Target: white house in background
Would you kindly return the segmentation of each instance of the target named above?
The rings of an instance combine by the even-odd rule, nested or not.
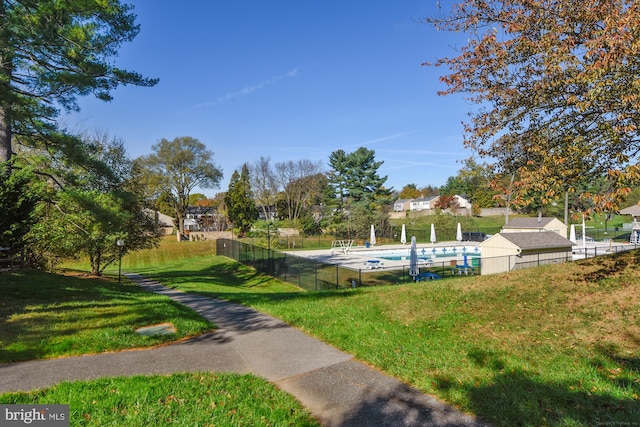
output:
[[[565,238],[568,236],[567,231],[568,227],[561,221],[553,217],[520,217],[512,220],[504,226],[501,231],[503,233],[539,232],[552,231]]]
[[[431,196],[429,197],[418,198],[410,200],[410,206],[409,210],[414,211],[430,210],[435,208],[435,204],[439,197],[437,196]]]
[[[400,212],[410,210],[410,205],[413,199],[399,199],[394,202],[393,212]]]
[[[471,203],[469,200],[462,196],[458,195],[454,195],[454,201],[457,202],[458,207],[462,209],[471,208]]]
[[[436,209],[436,205],[439,199],[439,196],[431,196],[427,197],[424,197],[412,199],[399,199],[394,202],[393,209],[394,212],[399,212],[410,211],[414,212],[427,211],[432,211]],[[468,210],[470,213],[471,206],[471,202],[463,196],[458,195],[454,195],[454,201],[457,205],[457,208],[461,210]]]
[[[620,214],[625,215],[630,215],[633,217],[633,221],[631,225],[630,236],[630,243],[640,243],[640,205],[634,205],[627,208],[620,210]]]
[[[572,252],[573,242],[553,231],[542,231],[536,232],[527,231],[521,232],[501,232],[480,243],[482,256],[481,261],[482,266],[481,273],[483,275],[504,272],[547,264],[553,264],[565,262],[572,259]]]
[[[174,224],[175,222],[173,218],[160,212],[149,209],[144,209],[144,213],[155,220],[158,226],[164,234],[173,234],[175,226]]]

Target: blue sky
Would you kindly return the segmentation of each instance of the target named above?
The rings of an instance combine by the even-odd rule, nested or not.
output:
[[[168,0],[132,0],[142,30],[133,42],[123,45],[115,64],[161,80],[154,88],[124,87],[114,92],[114,101],[106,103],[86,97],[80,100],[80,112],[64,119],[71,128],[108,131],[111,136],[123,139],[132,158],[151,153],[151,146],[162,138],[192,136],[208,146],[225,175],[220,188],[204,190],[207,197],[226,190],[233,171],[264,156],[274,162],[305,159],[322,162],[326,169],[329,154],[338,149],[351,152],[362,146],[375,150],[377,160],[384,162],[378,173],[388,176],[387,185],[399,190],[406,184],[441,186],[449,176],[456,175],[468,153],[464,148],[462,123],[471,107],[459,96],[438,96],[436,92],[445,88],[437,77],[447,70],[420,66],[424,62],[455,53],[455,47],[465,40],[460,35],[438,32],[417,20],[438,13],[437,1],[370,1],[366,2],[281,0],[266,1]]]

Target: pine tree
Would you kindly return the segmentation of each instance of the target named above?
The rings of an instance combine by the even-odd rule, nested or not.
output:
[[[258,210],[255,203],[251,189],[249,177],[249,169],[246,162],[242,167],[240,174],[236,169],[232,175],[225,199],[225,203],[227,207],[228,216],[238,234],[242,236],[247,233],[258,218]]]

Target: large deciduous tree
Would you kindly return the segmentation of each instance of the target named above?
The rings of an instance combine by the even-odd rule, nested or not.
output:
[[[491,183],[494,178],[493,167],[485,163],[477,163],[474,159],[470,158],[463,161],[464,164],[456,176],[449,177],[444,185],[440,189],[440,194],[451,195],[461,195],[468,199],[472,204],[473,208],[477,213],[479,208],[487,208],[494,207],[497,203],[493,198],[497,196],[497,192],[491,188]]]
[[[399,193],[398,196],[401,199],[411,199],[423,197],[421,192],[414,183],[410,183],[410,184],[405,185]]]
[[[146,174],[146,183],[151,192],[155,192],[158,197],[163,194],[170,195],[166,199],[173,209],[177,219],[180,232],[184,232],[184,220],[189,203],[190,192],[197,188],[214,188],[218,187],[223,175],[221,170],[213,161],[213,153],[207,149],[205,145],[195,138],[186,136],[176,138],[170,141],[164,138],[152,146],[153,153],[138,159],[138,163]]]
[[[280,197],[281,205],[284,209],[279,209],[278,212],[282,218],[286,218],[293,223],[297,222],[308,209],[318,200],[321,195],[325,181],[321,176],[321,163],[308,160],[278,162],[275,166],[275,178],[278,185],[281,189]]]
[[[269,157],[260,157],[260,159],[248,166],[250,175],[251,187],[255,199],[263,213],[265,219],[270,219],[270,214],[277,201],[278,189],[278,185],[274,169],[271,165]]]
[[[610,184],[603,193],[591,195],[596,208],[610,210],[640,177],[639,155],[640,95],[640,3],[634,0],[535,0],[462,0],[447,14],[425,20],[442,30],[459,31],[469,34],[468,43],[460,49],[458,56],[441,58],[434,65],[448,67],[451,73],[441,78],[449,86],[442,94],[462,93],[478,105],[466,127],[466,145],[482,156],[498,159],[498,172],[507,177],[519,194],[535,194],[552,201],[567,192],[574,191],[585,177],[606,176]]]
[[[30,249],[39,263],[51,266],[58,257],[88,256],[93,274],[99,275],[122,254],[140,249],[154,247],[159,237],[159,229],[154,216],[144,210],[144,197],[137,183],[138,179],[137,172],[127,154],[121,141],[108,139],[105,135],[90,139],[85,138],[84,146],[88,148],[92,162],[103,165],[102,169],[97,168],[89,169],[72,165],[64,169],[59,165],[48,174],[48,192],[36,209],[35,214],[38,220],[29,233],[31,240]],[[46,156],[38,158],[33,156],[27,160],[44,162],[48,160]],[[116,242],[121,239],[125,242],[123,247],[117,246]],[[47,165],[39,164],[40,170],[48,170]]]
[[[158,80],[145,78],[137,73],[118,68],[112,63],[122,42],[132,41],[139,31],[131,6],[124,4],[119,0],[87,1],[83,0],[1,0],[0,5],[0,163],[11,159],[14,151],[11,145],[17,142],[27,145],[59,150],[70,156],[76,155],[75,147],[80,140],[66,137],[59,132],[56,122],[60,108],[77,110],[76,97],[93,93],[99,99],[110,100],[112,90],[121,85],[153,86]]]

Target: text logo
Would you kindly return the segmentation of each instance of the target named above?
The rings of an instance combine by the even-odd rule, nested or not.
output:
[[[54,404],[50,405],[22,405],[16,404],[14,405],[0,404],[0,426],[26,426],[49,427],[69,427],[69,405]]]

